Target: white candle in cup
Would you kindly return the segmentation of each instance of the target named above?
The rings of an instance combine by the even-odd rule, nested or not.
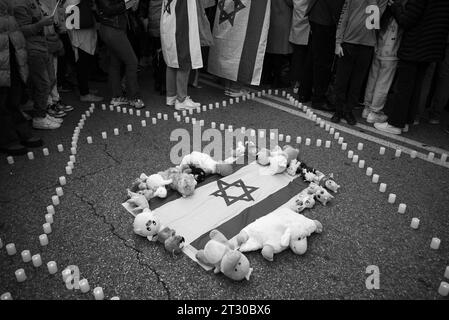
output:
[[[8,164],[14,164],[14,158],[12,156],[8,156],[7,159]]]
[[[435,238],[432,238],[430,247],[435,250],[439,249],[439,248],[441,241],[439,238],[433,237]]]
[[[320,147],[322,143],[321,139],[317,139],[316,142],[316,146],[319,147]]]
[[[348,158],[351,159],[353,158],[354,154],[352,150],[349,150],[348,153]]]
[[[58,271],[56,262],[54,261],[49,261],[47,264],[47,268],[49,273],[51,274],[55,274]]]
[[[150,117],[150,112],[148,111],[145,112],[145,117],[148,118]]]
[[[310,138],[306,138],[306,143],[305,143],[308,147],[311,143],[311,139]]]
[[[102,300],[104,299],[104,295],[103,290],[101,287],[96,287],[93,291],[93,293],[96,301],[97,300]]]
[[[379,175],[375,174],[373,174],[372,178],[372,182],[375,183],[377,183],[379,180]]]
[[[25,270],[22,268],[15,270],[16,281],[17,280],[19,282],[24,282],[27,278],[26,273],[25,275]]]
[[[413,159],[417,157],[417,151],[413,150],[414,151],[411,151],[410,157]]]
[[[391,204],[394,204],[396,200],[396,195],[392,193],[390,193],[388,198],[388,202]]]
[[[41,234],[39,237],[39,241],[41,246],[45,246],[48,245],[49,241],[48,242],[48,238],[46,234]]]
[[[388,186],[384,183],[380,183],[379,187],[379,191],[382,193],[386,192],[386,187]]]
[[[400,203],[398,207],[398,213],[402,213],[401,214],[405,213],[407,205],[406,207],[406,204],[402,203]]]
[[[448,296],[449,292],[449,283],[442,281],[444,282],[441,282],[439,287],[438,292],[441,296]]]
[[[342,144],[344,140],[344,139],[345,138],[341,137],[339,138],[338,139],[338,144]]]
[[[51,215],[55,214],[55,210],[53,205],[50,205],[46,207],[47,213],[49,214],[53,214]]]
[[[140,117],[141,115],[141,111],[140,110],[136,110],[136,116]]]
[[[33,152],[28,152],[27,155],[29,160],[33,160],[34,159],[34,155]]]
[[[43,154],[44,156],[48,156],[49,155],[49,151],[48,148],[43,148]]]
[[[64,283],[66,282],[68,278],[72,275],[72,271],[69,269],[64,269],[62,272],[62,278]]]
[[[145,120],[142,120],[141,122],[141,126],[143,127],[147,127],[145,126],[147,125]]]
[[[357,149],[359,150],[363,150],[363,146],[364,147],[363,143],[358,143]]]
[[[354,163],[358,163],[359,158],[358,155],[353,155],[352,162]]]
[[[79,282],[79,286],[82,293],[86,293],[90,291],[90,287],[87,279],[81,279]]]
[[[66,174],[71,175],[72,173],[72,168],[70,166],[66,166],[65,170],[66,168]]]
[[[153,117],[152,120],[152,124],[156,124],[157,123],[157,119]]]
[[[347,148],[347,143],[342,143],[342,150],[346,150]]]
[[[296,139],[296,143],[299,144],[301,144],[302,140],[302,138],[298,136]]]
[[[449,266],[447,266],[445,271],[444,276],[445,278],[449,279]]]
[[[107,139],[107,132],[102,132],[102,137],[103,139]]]
[[[46,214],[45,217],[45,221],[48,223],[52,224],[54,222],[53,215],[51,214]]]
[[[29,250],[23,250],[21,253],[22,260],[26,263],[31,261],[31,254]]]
[[[52,202],[54,206],[55,204],[55,206],[60,204],[59,197],[57,195],[53,195],[52,198]]]
[[[6,292],[4,293],[0,296],[0,300],[3,301],[9,300],[13,300],[12,296],[10,292]]]
[[[359,168],[363,169],[365,166],[365,160],[359,160]]]
[[[64,196],[62,195],[64,194],[63,191],[62,187],[57,187],[56,189],[56,193],[58,197]]]
[[[43,227],[43,230],[45,234],[50,234],[52,232],[51,225],[51,224],[47,222],[48,223],[44,223],[42,227]]]
[[[129,124],[128,123],[127,128],[128,131],[132,131],[132,126],[133,125]]]
[[[380,147],[379,152],[380,155],[384,155],[385,153],[385,148],[384,147]]]
[[[400,157],[402,152],[400,149],[397,149],[395,153],[395,157]]]
[[[40,267],[42,264],[42,260],[40,254],[36,254],[32,256],[32,262],[34,267]]]
[[[331,146],[331,141],[327,140],[325,143],[325,148],[330,148]]]
[[[373,169],[371,167],[367,167],[366,171],[366,175],[369,176],[371,176],[373,172]]]
[[[114,128],[114,135],[119,135],[119,129],[118,128]]]
[[[418,218],[412,218],[411,225],[410,224],[411,228],[416,229],[418,229],[420,221]]]

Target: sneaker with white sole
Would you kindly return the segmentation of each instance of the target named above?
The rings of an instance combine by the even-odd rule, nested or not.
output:
[[[176,102],[177,97],[176,96],[170,97],[167,96],[166,99],[166,105],[169,106],[174,106]]]
[[[91,93],[84,95],[80,95],[80,101],[83,102],[98,102],[103,101],[104,98],[96,95],[92,93]]]
[[[188,95],[183,102],[178,102],[180,101],[176,100],[175,105],[175,109],[178,110],[184,110],[195,109],[201,106],[201,104],[199,103],[194,102]]]
[[[59,124],[50,120],[48,117],[44,117],[46,118],[33,118],[32,122],[32,126],[34,129],[51,130],[60,128],[61,124]]]
[[[136,99],[129,100],[129,104],[130,106],[135,108],[136,109],[141,109],[145,107],[145,106],[144,102],[140,99],[136,98]]]
[[[399,135],[402,133],[402,129],[391,125],[387,122],[382,122],[384,123],[374,123],[374,126],[377,130],[393,134],[398,135]]]
[[[362,118],[366,119],[371,112],[372,111],[368,108],[370,107],[366,107],[366,105],[362,113]]]
[[[55,103],[57,108],[62,111],[65,112],[69,112],[74,110],[74,107],[70,106],[71,105],[66,105],[65,103],[60,100]]]
[[[62,124],[64,120],[61,118],[57,118],[53,117],[48,114],[47,113],[46,118],[47,118],[52,121],[59,124]]]
[[[58,108],[56,104],[54,104],[47,107],[47,113],[51,116],[55,118],[61,118],[66,116],[67,114],[63,111]]]
[[[387,121],[388,117],[387,115],[386,115],[382,112],[373,112],[371,111],[368,115],[366,119],[367,122],[370,123],[383,123]]]
[[[125,97],[114,97],[116,98],[112,98],[110,102],[110,105],[113,105],[115,107],[123,105],[128,105],[128,99]]]

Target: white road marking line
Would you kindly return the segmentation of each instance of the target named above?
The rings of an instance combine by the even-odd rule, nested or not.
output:
[[[399,149],[403,152],[409,154],[413,151],[417,151],[406,147],[398,144],[373,136],[358,131],[347,127],[329,122],[331,126],[343,132],[348,133],[355,136],[393,149]],[[288,107],[285,107],[277,103],[261,98],[256,98],[253,100],[268,106],[291,114],[308,120],[313,121],[301,111],[294,110]],[[442,163],[439,159],[428,160],[428,155],[420,152],[417,152],[417,157],[425,161],[444,167],[449,168],[449,162]],[[204,79],[199,80],[209,86],[221,89],[223,89],[223,86]],[[282,99],[283,102],[286,99]]]

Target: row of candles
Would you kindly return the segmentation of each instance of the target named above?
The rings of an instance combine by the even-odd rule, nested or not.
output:
[[[59,177],[59,182],[61,186],[56,188],[56,194],[51,197],[52,201],[52,205],[46,206],[45,223],[42,225],[44,233],[39,236],[39,241],[42,247],[49,244],[48,236],[52,231],[51,225],[54,221],[55,207],[60,204],[60,199],[64,194],[62,186],[67,185],[67,180],[65,176]],[[66,172],[68,174],[72,174],[72,170],[76,161],[76,150],[80,131],[83,127],[86,119],[94,111],[95,105],[91,103],[91,106],[82,117],[74,131],[72,138],[71,154],[69,157],[70,161],[67,163]],[[37,268],[43,265],[41,256],[39,253],[32,255],[29,250],[23,250],[21,253],[22,261],[25,263],[32,262],[33,266]],[[24,268],[20,268],[15,271],[15,277],[18,282],[25,282],[27,278]],[[58,271],[58,267],[56,261],[50,261],[46,263],[49,274],[56,274]],[[90,291],[90,287],[86,278],[79,281],[79,288],[81,292],[86,293]],[[96,300],[104,300],[104,293],[102,287],[97,287],[93,289],[93,294]],[[6,248],[7,254],[11,256],[16,254],[17,250],[14,243],[9,243],[5,246]],[[68,277],[72,272],[69,268],[62,271],[62,280],[66,283]],[[12,296],[10,292],[6,292],[0,296],[0,300],[12,300]],[[59,152],[65,151],[63,147],[60,143],[57,147]],[[49,155],[48,149],[44,148],[43,152],[45,156]],[[28,157],[30,160],[35,159],[33,155],[29,153]],[[4,247],[1,239],[0,238],[0,248]],[[111,300],[119,300],[119,297],[112,297]],[[9,164],[14,164],[13,158],[11,161],[8,159]]]

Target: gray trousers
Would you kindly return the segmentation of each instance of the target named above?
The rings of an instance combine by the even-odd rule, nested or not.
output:
[[[364,103],[367,108],[368,106],[370,110],[374,112],[380,112],[384,108],[389,90],[393,81],[396,70],[397,64],[398,62],[394,60],[382,60],[374,57],[371,67],[365,92]]]
[[[55,75],[52,55],[48,53],[31,50],[28,52],[29,80],[32,91],[32,96],[34,103],[33,117],[45,117],[47,112],[47,105],[49,96],[52,88],[55,82]]]
[[[187,92],[190,69],[180,69],[172,68],[167,66],[166,71],[166,83],[167,97],[175,97],[176,95],[178,101],[183,102],[187,96]]]

